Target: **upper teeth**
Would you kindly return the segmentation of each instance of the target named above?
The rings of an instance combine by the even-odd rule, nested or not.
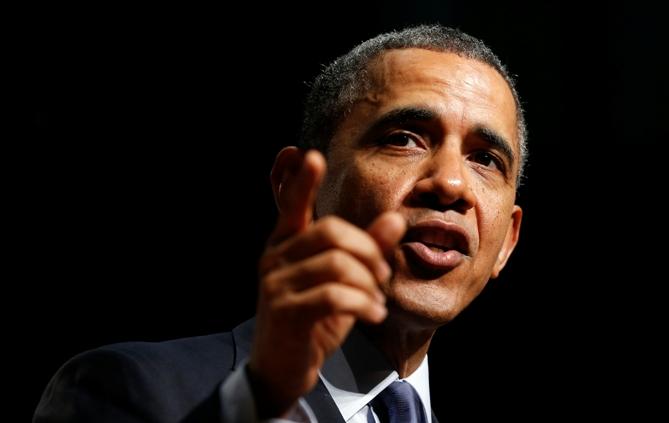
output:
[[[439,248],[440,250],[455,249],[455,241],[452,235],[448,233],[441,231],[424,231],[421,237],[421,241],[432,248]]]

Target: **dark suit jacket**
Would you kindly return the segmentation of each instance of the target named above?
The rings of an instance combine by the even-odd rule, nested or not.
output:
[[[237,327],[231,332],[156,343],[137,342],[116,344],[83,353],[68,361],[56,374],[48,385],[35,412],[33,423],[118,423],[159,422],[163,423],[221,422],[221,406],[219,396],[219,387],[228,376],[249,354],[254,324],[251,319]],[[324,385],[320,382],[305,398],[320,422],[343,422],[341,415]]]

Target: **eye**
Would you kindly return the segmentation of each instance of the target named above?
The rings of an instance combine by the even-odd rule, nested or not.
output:
[[[479,151],[473,153],[470,157],[471,160],[475,162],[488,168],[495,169],[504,172],[504,167],[502,161],[497,157],[493,154],[486,151]]]
[[[381,143],[385,145],[390,145],[398,147],[407,148],[415,148],[419,147],[418,143],[415,138],[415,137],[408,133],[402,132],[396,132],[390,134],[382,139]]]

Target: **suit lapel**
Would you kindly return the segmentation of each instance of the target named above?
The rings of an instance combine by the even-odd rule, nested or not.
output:
[[[330,394],[320,378],[319,378],[317,384],[313,390],[307,394],[304,398],[310,406],[316,417],[318,422],[322,422],[345,423],[341,414]]]
[[[232,369],[230,370],[235,370],[238,366],[246,360],[250,354],[255,326],[255,317],[240,324],[232,330],[232,337],[234,345],[234,349],[235,353],[233,358]]]

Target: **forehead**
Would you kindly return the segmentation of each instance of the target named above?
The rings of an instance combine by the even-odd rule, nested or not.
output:
[[[518,139],[515,101],[512,93],[506,81],[494,68],[477,60],[465,58],[453,53],[439,52],[421,49],[388,50],[371,62],[368,68],[371,85],[369,90],[361,100],[362,112],[371,120],[397,107],[412,106],[427,106],[437,111],[449,124],[454,131],[456,122],[464,131],[467,126],[484,125],[491,127],[513,142],[513,149],[518,152]]]

